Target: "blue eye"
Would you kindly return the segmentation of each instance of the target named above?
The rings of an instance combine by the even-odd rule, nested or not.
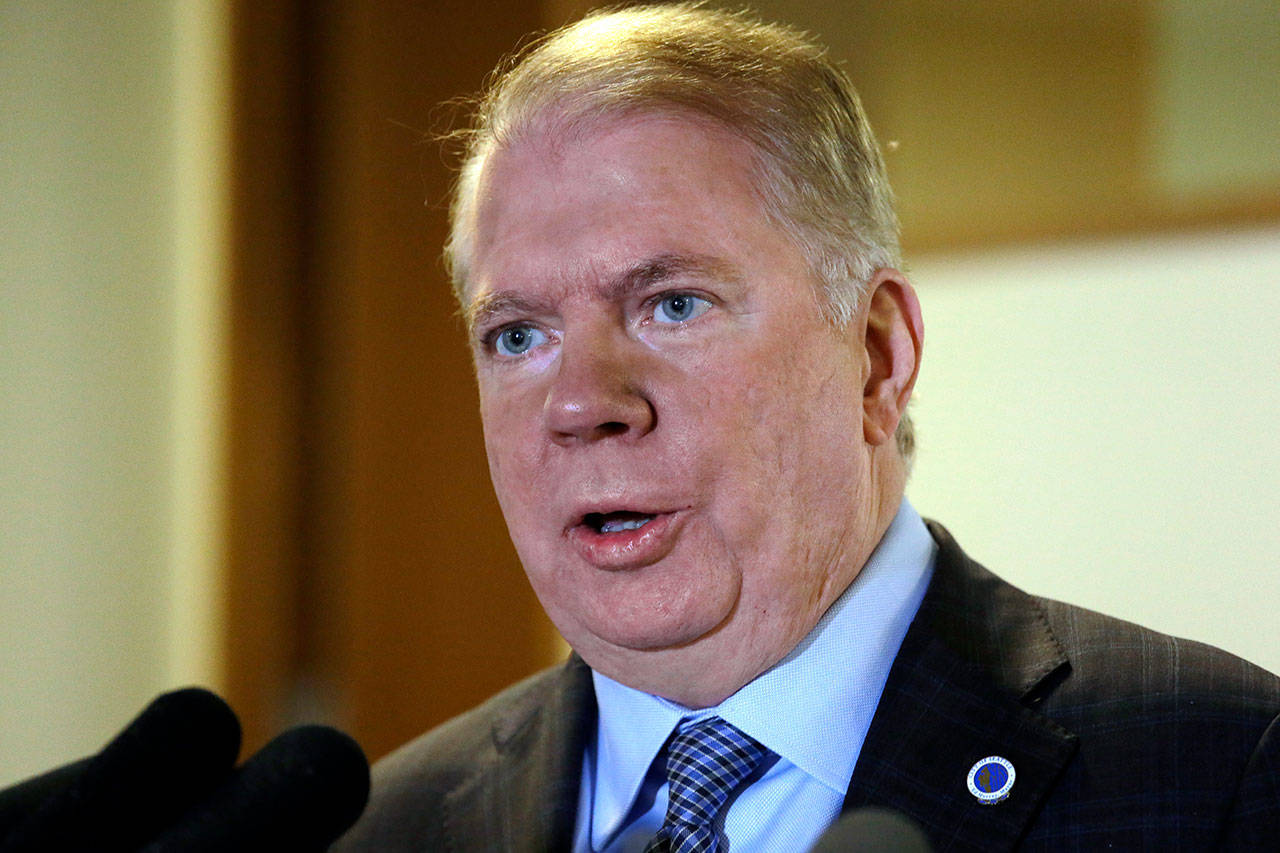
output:
[[[672,293],[664,296],[656,303],[653,316],[655,321],[665,324],[673,324],[684,323],[701,315],[711,307],[711,303],[707,300],[687,293]]]
[[[499,355],[510,357],[520,355],[535,347],[545,343],[547,339],[545,333],[533,327],[517,325],[505,328],[496,337],[494,346]]]

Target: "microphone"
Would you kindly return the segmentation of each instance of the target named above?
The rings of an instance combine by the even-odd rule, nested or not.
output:
[[[355,822],[366,805],[370,787],[369,765],[357,742],[333,728],[312,725],[296,727],[278,736],[245,762],[218,790],[181,818],[178,824],[144,848],[144,853],[211,853],[225,851],[323,851]]]
[[[28,779],[0,791],[0,842],[21,823],[47,799],[65,790],[84,770],[91,760],[90,756]]]
[[[842,816],[820,837],[810,853],[899,853],[931,853],[932,849],[926,836],[916,824],[899,812],[883,808],[868,807],[856,809]]]
[[[0,853],[58,850],[128,851],[145,842],[212,790],[231,772],[240,746],[241,730],[236,716],[221,698],[201,688],[189,688],[160,695],[96,755],[40,775],[0,792],[0,830],[10,830],[0,837]]]

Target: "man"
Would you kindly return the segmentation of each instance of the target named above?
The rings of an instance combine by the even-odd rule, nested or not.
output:
[[[806,850],[843,810],[877,804],[908,814],[940,849],[1255,848],[1280,838],[1280,681],[1224,653],[1019,592],[969,560],[939,525],[926,526],[902,496],[913,441],[905,412],[920,362],[923,328],[917,298],[899,268],[896,222],[880,155],[847,79],[795,32],[684,4],[593,16],[542,41],[498,81],[483,103],[456,193],[448,257],[472,339],[491,476],[518,553],[542,604],[576,653],[566,665],[522,683],[399,751],[376,768],[372,804],[342,850]]]

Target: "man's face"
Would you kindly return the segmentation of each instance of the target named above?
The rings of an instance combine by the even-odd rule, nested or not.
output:
[[[845,333],[834,331],[820,314],[816,280],[795,245],[766,218],[750,177],[751,149],[738,138],[697,121],[648,115],[557,138],[533,136],[492,154],[478,189],[475,248],[468,293],[483,421],[492,480],[517,550],[537,595],[564,637],[595,669],[633,686],[695,706],[717,702],[790,652],[849,583],[874,545],[875,499],[869,492],[869,453],[863,441],[862,391],[868,365],[858,321]]]

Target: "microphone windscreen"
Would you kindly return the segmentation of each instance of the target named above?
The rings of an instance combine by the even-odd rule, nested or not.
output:
[[[92,759],[88,757],[51,770],[6,788],[0,792],[0,844],[15,828],[29,817],[43,802],[66,789],[85,769]]]
[[[917,825],[901,813],[884,808],[868,807],[853,810],[840,818],[819,838],[811,853],[899,853],[929,853],[932,849],[926,836]]]
[[[240,723],[224,701],[205,689],[189,688],[160,695],[99,753],[72,768],[80,768],[52,786],[58,790],[34,808],[30,816],[0,842],[0,853],[61,850],[130,851],[147,841],[212,790],[232,771],[240,747]]]
[[[216,792],[145,849],[146,853],[195,853],[219,851],[324,851],[356,821],[367,802],[370,783],[369,764],[358,744],[344,733],[325,726],[301,726],[281,734],[241,766]]]

